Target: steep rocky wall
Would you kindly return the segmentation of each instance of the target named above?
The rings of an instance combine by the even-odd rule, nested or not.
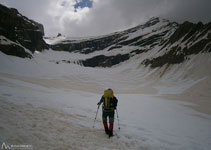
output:
[[[12,8],[8,8],[0,4],[0,35],[18,44],[13,44],[13,46],[3,46],[4,41],[0,41],[2,46],[0,47],[0,51],[4,52],[8,52],[6,54],[16,55],[18,56],[24,56],[22,55],[25,51],[24,50],[25,48],[34,53],[35,50],[40,51],[47,48],[48,46],[43,39],[43,35],[42,31],[40,31],[39,27],[32,21],[25,17],[20,14],[16,9]],[[24,55],[28,57],[28,54]],[[21,54],[19,55],[19,53],[23,53]],[[17,51],[15,52],[12,51]]]

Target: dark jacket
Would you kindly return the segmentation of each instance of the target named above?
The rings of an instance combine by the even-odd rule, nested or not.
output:
[[[112,110],[116,109],[118,101],[118,99],[114,96],[111,102],[112,102],[112,106],[111,110]],[[103,107],[102,107],[104,111],[104,97],[103,95],[99,103],[99,104],[103,103]]]

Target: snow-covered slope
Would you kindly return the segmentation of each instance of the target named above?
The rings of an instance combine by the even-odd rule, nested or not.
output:
[[[23,59],[16,57],[10,56],[0,53],[0,115],[2,120],[0,126],[0,142],[10,145],[14,145],[27,144],[33,146],[33,149],[94,149],[98,150],[113,149],[151,149],[155,150],[172,149],[205,150],[210,149],[211,145],[210,141],[211,135],[209,131],[211,126],[210,105],[210,97],[209,93],[210,87],[210,72],[207,68],[210,64],[210,55],[202,54],[191,57],[190,61],[171,68],[162,67],[158,69],[147,68],[140,64],[139,55],[134,59],[115,66],[111,68],[97,68],[85,67],[71,63],[54,63],[60,60],[70,59],[70,61],[76,58],[83,59],[87,57],[87,55],[75,53],[63,52],[49,50],[41,53],[35,53],[32,59]],[[95,128],[92,128],[97,107],[96,103],[98,102],[104,89],[112,87],[119,101],[118,110],[121,131],[118,130],[118,120],[115,121],[115,136],[110,140],[104,133],[101,121],[101,111],[99,111]],[[172,101],[172,95],[182,96],[178,99],[187,98],[186,91],[195,89],[195,85],[198,89],[199,94],[196,92],[194,98],[203,98],[193,102],[177,101]],[[208,65],[200,68],[200,72],[197,71],[200,64]],[[167,73],[160,72],[162,70]]]

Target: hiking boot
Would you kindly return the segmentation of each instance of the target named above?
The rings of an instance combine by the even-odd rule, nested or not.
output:
[[[109,132],[108,136],[109,134],[109,138],[113,136],[113,130],[108,130]]]
[[[109,131],[107,126],[105,129],[105,133],[109,135]]]

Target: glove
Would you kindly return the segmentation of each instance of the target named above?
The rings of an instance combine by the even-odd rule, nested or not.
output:
[[[100,105],[102,103],[98,102],[97,105]]]

